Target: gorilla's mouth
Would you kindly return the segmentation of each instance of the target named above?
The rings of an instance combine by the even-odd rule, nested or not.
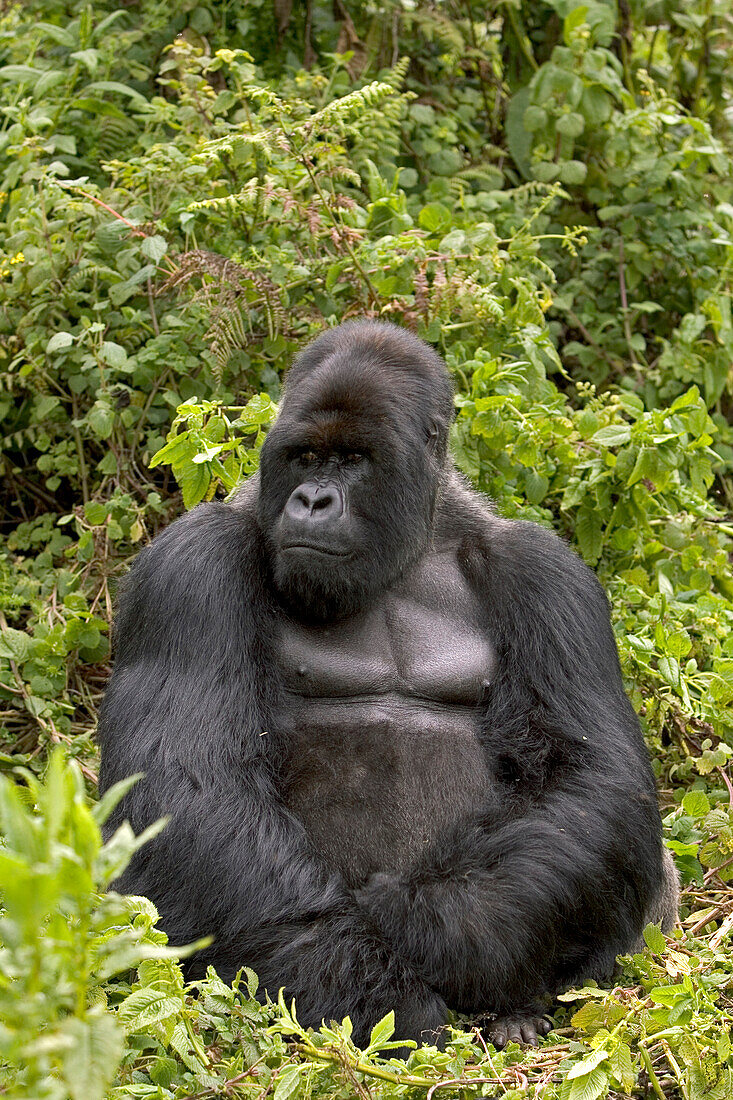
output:
[[[349,552],[340,551],[314,543],[299,542],[286,544],[281,547],[281,552],[294,551],[307,551],[328,556],[340,558],[346,558],[351,556]]]

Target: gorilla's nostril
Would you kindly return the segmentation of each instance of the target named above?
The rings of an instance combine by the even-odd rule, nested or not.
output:
[[[321,522],[338,519],[343,512],[343,499],[339,489],[329,485],[324,486],[313,483],[304,483],[294,490],[285,507],[284,513],[290,520],[306,524],[310,521]]]

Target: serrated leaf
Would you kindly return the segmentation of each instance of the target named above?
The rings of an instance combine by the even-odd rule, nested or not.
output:
[[[181,1002],[180,998],[168,996],[165,992],[149,987],[144,987],[133,992],[123,1001],[118,1010],[118,1016],[126,1031],[130,1032],[159,1021],[179,1014],[181,1010]]]
[[[0,632],[0,656],[21,663],[27,659],[31,651],[32,639],[26,632],[9,627],[4,627]]]
[[[278,1075],[277,1082],[273,1096],[273,1100],[285,1100],[292,1095],[298,1087],[300,1080],[301,1070],[307,1067],[299,1065],[287,1065]]]
[[[592,1028],[605,1024],[605,1007],[602,1003],[592,1002],[585,1003],[572,1017],[571,1022],[574,1027],[583,1029]]]
[[[658,665],[659,671],[664,680],[673,687],[679,688],[680,684],[680,669],[679,662],[673,657],[664,656],[659,659]]]
[[[173,466],[182,465],[193,457],[195,453],[195,445],[187,431],[172,438],[158,451],[153,455],[148,464],[149,468],[153,468],[161,464],[168,464]]]
[[[103,402],[97,401],[90,411],[87,417],[87,421],[94,432],[99,438],[104,439],[108,438],[112,431],[114,424],[114,414],[111,408]]]
[[[452,222],[452,216],[450,210],[440,202],[434,202],[426,205],[420,212],[418,216],[418,222],[421,228],[433,235],[443,234],[448,230]]]
[[[267,393],[261,393],[253,396],[248,402],[241,414],[240,421],[243,425],[261,426],[272,422],[277,414],[277,406]]]
[[[607,1071],[603,1066],[598,1066],[586,1075],[573,1079],[568,1095],[568,1100],[598,1100],[598,1098],[606,1095],[608,1087],[609,1076]]]
[[[583,131],[585,127],[585,121],[582,115],[576,112],[570,112],[557,119],[555,124],[557,132],[569,137],[574,138],[578,137]]]
[[[168,246],[166,239],[160,235],[153,235],[144,239],[141,246],[141,250],[144,255],[156,264],[165,256]]]
[[[581,161],[575,160],[570,160],[560,164],[559,174],[559,178],[561,182],[570,186],[578,186],[584,182],[587,175],[587,165]]]
[[[72,1040],[63,1055],[62,1070],[67,1089],[72,1100],[103,1100],[123,1053],[123,1033],[113,1016],[103,1011],[101,1007],[88,1013],[86,1019],[71,1017],[64,1022],[63,1032]]]
[[[707,796],[704,791],[694,790],[686,793],[682,802],[682,807],[685,813],[697,818],[706,816],[710,811],[710,804]]]
[[[655,1003],[667,1006],[671,1006],[682,1000],[686,1000],[689,996],[683,984],[675,984],[675,985],[655,987],[650,990],[649,995]]]
[[[566,1080],[573,1080],[588,1074],[608,1058],[608,1053],[603,1050],[595,1050],[585,1056],[571,1068],[567,1075]]]
[[[543,474],[541,474],[531,469],[527,469],[524,477],[525,485],[525,495],[530,504],[539,504],[544,500],[549,487],[549,479]]]
[[[176,473],[176,479],[181,489],[185,508],[189,510],[202,501],[209,487],[211,480],[211,473],[208,464],[196,464],[192,462]]]
[[[632,1062],[631,1050],[626,1043],[621,1043],[610,1052],[609,1059],[609,1067],[613,1075],[626,1092],[630,1094],[638,1078]]]
[[[87,502],[84,506],[84,517],[91,526],[99,526],[105,522],[108,512],[108,506],[102,503],[93,501]]]
[[[600,516],[596,510],[587,506],[582,506],[578,511],[576,521],[575,534],[582,556],[592,564],[596,562],[600,556],[602,545],[602,524]]]
[[[653,924],[648,924],[643,931],[643,937],[648,947],[656,954],[663,954],[666,948],[666,940],[659,927]]]

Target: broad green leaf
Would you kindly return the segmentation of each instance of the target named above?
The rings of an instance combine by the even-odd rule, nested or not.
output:
[[[99,502],[88,502],[84,507],[84,515],[87,522],[94,526],[98,526],[104,523],[108,514],[108,506]]]
[[[163,464],[175,466],[180,465],[191,459],[196,452],[196,447],[188,432],[183,432],[169,440],[162,448],[153,455],[148,464],[151,469]]]
[[[59,331],[51,337],[46,346],[46,352],[50,353],[69,346],[74,342],[74,338],[71,333],[64,331]]]
[[[683,984],[654,987],[649,991],[649,995],[655,1003],[664,1005],[671,1006],[684,999],[687,999],[690,995]]]
[[[682,807],[685,813],[693,817],[698,818],[703,817],[710,812],[710,803],[708,798],[704,791],[698,790],[693,790],[686,793],[682,802]]]
[[[0,630],[0,657],[8,658],[20,663],[26,660],[31,653],[32,639],[26,632],[10,627],[5,627]]]
[[[87,416],[87,420],[94,433],[101,439],[106,439],[111,435],[114,424],[114,414],[110,406],[101,401],[97,401],[92,408]]]
[[[629,442],[631,438],[631,429],[629,425],[622,424],[610,425],[600,429],[591,437],[591,441],[606,447],[612,447],[621,446]]]
[[[561,182],[569,186],[579,186],[584,182],[588,171],[586,164],[577,160],[570,160],[561,164],[559,170],[559,178]]]
[[[293,1094],[299,1086],[302,1071],[309,1067],[302,1065],[287,1065],[277,1074],[277,1081],[273,1096],[273,1100],[285,1100]]]
[[[569,1070],[566,1080],[573,1080],[588,1074],[608,1058],[608,1052],[601,1049],[593,1051],[584,1057]]]
[[[637,1080],[637,1073],[633,1066],[631,1051],[627,1043],[621,1042],[610,1051],[609,1058],[609,1067],[613,1075],[625,1092],[630,1094]]]
[[[432,235],[442,235],[451,226],[452,218],[450,210],[445,206],[438,202],[433,202],[424,207],[419,213],[418,220],[420,227],[424,229]]]
[[[151,987],[144,987],[133,992],[123,1001],[118,1010],[118,1017],[128,1033],[142,1028],[179,1014],[182,1006],[181,998],[170,996],[165,992]]]
[[[128,358],[125,349],[120,345],[111,341],[104,341],[101,346],[100,351],[100,357],[108,366],[119,369],[124,369],[127,364]]]
[[[113,92],[127,97],[132,100],[135,106],[147,108],[148,104],[144,96],[136,90],[122,83],[115,81],[95,81],[86,85],[85,92]]]
[[[653,924],[648,924],[643,931],[643,937],[648,947],[656,954],[663,954],[666,949],[666,940],[659,927]]]
[[[43,71],[26,65],[7,65],[0,68],[0,80],[5,80],[11,83],[18,84],[29,84],[33,85],[41,76],[45,75]]]
[[[168,246],[166,239],[160,235],[154,235],[144,239],[141,246],[142,254],[157,264],[165,256]]]
[[[211,481],[211,472],[208,464],[196,464],[192,462],[174,473],[181,489],[185,508],[189,511],[204,499]]]
[[[600,556],[602,545],[602,522],[597,509],[584,505],[578,509],[575,527],[575,535],[582,555],[589,563],[595,563]]]
[[[547,493],[549,485],[549,480],[545,475],[529,469],[525,473],[524,477],[525,483],[525,494],[528,501],[533,504],[538,504],[543,501]]]
[[[512,96],[507,107],[505,126],[507,145],[512,158],[524,179],[529,179],[531,174],[531,159],[532,137],[525,125],[526,112],[529,106],[530,94],[528,87],[523,87]]]
[[[664,656],[660,658],[658,663],[659,671],[665,681],[673,687],[678,688],[680,685],[680,669],[679,662],[673,657]]]
[[[588,1073],[582,1076],[573,1079],[568,1095],[568,1100],[595,1100],[606,1095],[608,1087],[609,1076],[607,1071],[604,1067],[599,1065]]]

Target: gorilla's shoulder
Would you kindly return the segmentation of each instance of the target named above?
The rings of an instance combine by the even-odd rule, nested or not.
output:
[[[253,549],[256,538],[256,518],[243,510],[220,502],[207,502],[199,505],[169,525],[139,554],[131,570],[141,576],[151,570],[180,571],[188,575],[203,568],[231,568],[249,551]]]
[[[118,644],[118,656],[131,656],[153,638],[182,637],[188,628],[192,639],[199,636],[204,626],[242,603],[252,605],[258,603],[262,582],[262,557],[261,538],[255,510],[256,493],[251,490],[230,503],[212,502],[202,503],[165,528],[137,557],[127,575],[120,583],[114,633]]]
[[[563,621],[586,625],[590,630],[608,632],[609,604],[604,591],[593,571],[559,535],[531,521],[502,518],[496,514],[489,499],[468,487],[459,476],[452,476],[441,500],[442,524],[461,540],[461,558],[472,585],[480,597],[524,617],[538,628],[543,624],[557,628]]]
[[[547,593],[551,600],[566,603],[573,596],[592,600],[601,599],[605,608],[607,601],[602,588],[594,572],[557,533],[531,521],[518,519],[508,520],[493,516],[491,520],[487,548],[493,563],[501,568],[502,573],[514,576],[523,584],[528,584],[531,591]]]
[[[231,503],[213,501],[200,504],[180,517],[163,530],[138,556],[132,570],[142,573],[150,569],[180,569],[187,573],[205,567],[231,568],[248,553],[253,551],[258,541],[259,531],[256,515],[258,479],[251,479],[239,492]]]

